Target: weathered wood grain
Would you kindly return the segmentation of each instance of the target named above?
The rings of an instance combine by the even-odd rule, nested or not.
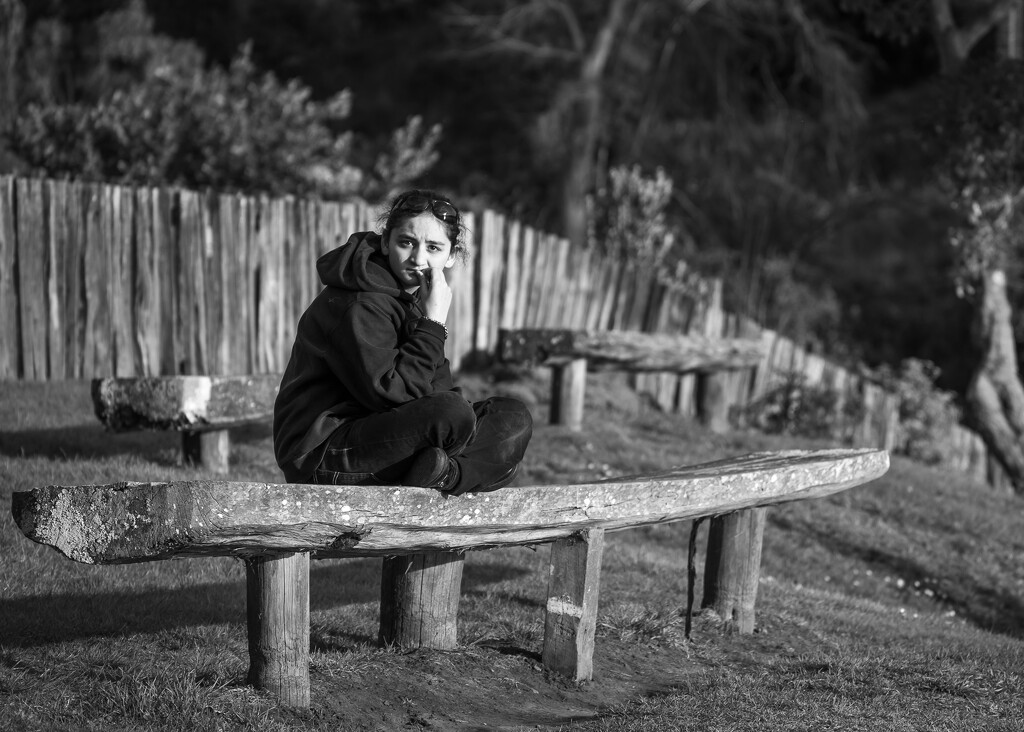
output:
[[[13,493],[12,512],[23,533],[35,541],[55,547],[67,557],[85,563],[123,563],[181,556],[246,555],[308,551],[322,557],[389,555],[548,542],[588,528],[618,529],[708,516],[746,508],[828,495],[876,479],[888,469],[888,452],[866,449],[760,453],[657,473],[574,485],[513,487],[490,493],[449,497],[430,489],[273,484],[198,480],[166,483],[123,483],[106,486],[51,486]]]
[[[17,250],[14,187],[14,179],[4,175],[0,180],[0,379],[15,379],[19,376],[20,344],[18,333],[19,306],[16,270]]]
[[[604,543],[604,530],[590,529],[553,543],[548,571],[549,578],[542,657],[543,665],[577,682],[591,680],[593,675],[593,654],[595,640],[601,565]]]
[[[620,369],[634,371],[670,371],[680,373],[747,368],[758,365],[763,355],[761,342],[753,339],[727,338],[713,338],[696,335],[678,335],[620,331],[580,331],[549,329],[500,330],[497,353],[500,360],[515,363],[546,363],[573,358],[587,358],[591,370]]]
[[[47,346],[49,325],[47,311],[47,283],[48,251],[44,202],[44,190],[42,180],[17,180],[16,194],[18,216],[16,222],[20,330],[22,351],[22,377],[28,380],[47,380]]]
[[[109,430],[118,432],[142,429],[197,431],[205,429],[217,429],[270,418],[281,378],[278,373],[247,376],[185,376],[95,379],[92,383],[92,397],[97,416]]]
[[[247,624],[250,664],[247,683],[272,693],[285,707],[308,708],[310,700],[309,659],[309,554],[300,553],[279,557],[257,557],[246,560],[247,598]]]
[[[754,633],[756,600],[760,576],[762,543],[767,511],[766,507],[758,507],[715,517],[710,522],[704,580],[704,594],[701,607],[713,609],[723,622],[724,629],[742,634]]]

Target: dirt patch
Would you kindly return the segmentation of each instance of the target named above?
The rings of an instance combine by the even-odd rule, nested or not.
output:
[[[694,620],[693,642],[622,641],[614,635],[599,637],[594,658],[594,680],[576,684],[544,668],[537,652],[507,647],[469,646],[453,651],[377,651],[358,662],[340,668],[312,667],[312,708],[306,712],[281,712],[282,721],[298,727],[335,728],[359,732],[382,732],[396,730],[427,730],[434,732],[549,729],[614,713],[615,707],[645,696],[659,696],[686,689],[694,678],[724,662],[756,665],[765,657],[809,652],[815,642],[798,631],[787,630],[785,636],[761,631],[749,636],[722,635],[714,616],[698,615]]]
[[[284,718],[323,726],[328,722],[337,724],[338,729],[365,731],[420,729],[440,732],[471,730],[510,730],[557,727],[576,720],[595,718],[610,707],[645,694],[663,693],[677,687],[683,676],[699,667],[687,659],[686,649],[631,646],[618,642],[600,643],[595,654],[595,678],[591,681],[577,685],[542,668],[538,654],[517,649],[470,647],[451,652],[417,651],[404,653],[384,651],[353,672],[312,671],[313,708],[307,713],[283,713]]]

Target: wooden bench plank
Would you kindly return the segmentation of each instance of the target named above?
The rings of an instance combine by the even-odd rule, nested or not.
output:
[[[145,429],[158,430],[199,431],[219,429],[272,418],[274,404],[281,378],[280,373],[242,376],[174,376],[94,379],[92,383],[92,397],[97,416],[109,430],[117,432]]]
[[[51,545],[75,561],[103,564],[153,560],[179,556],[252,555],[311,551],[317,557],[380,556],[550,542],[588,528],[618,529],[720,514],[740,509],[828,495],[877,478],[888,469],[888,453],[877,449],[831,450],[760,453],[665,471],[656,475],[630,476],[574,485],[513,487],[490,493],[449,497],[434,490],[417,488],[292,485],[201,480],[164,483],[124,483],[107,486],[51,486],[13,493],[12,512],[23,533],[36,542]]]
[[[551,329],[502,329],[499,334],[497,352],[499,360],[510,363],[537,363],[549,365],[577,358],[585,358],[591,370],[617,369],[635,372],[662,371],[685,373],[751,368],[759,365],[765,352],[761,340],[740,338],[712,338],[696,335],[646,333],[634,331],[582,331]]]
[[[273,409],[281,378],[279,374],[233,376],[195,376],[191,375],[126,378],[99,378],[92,381],[92,396],[96,415],[110,431],[119,432],[138,430],[169,430],[182,432],[183,464],[200,466],[214,473],[223,474],[228,473],[230,448],[229,427],[272,419]]]

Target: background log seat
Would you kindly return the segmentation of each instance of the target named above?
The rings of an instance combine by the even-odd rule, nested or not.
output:
[[[126,378],[101,378],[92,380],[92,396],[96,415],[108,430],[115,432],[138,430],[173,430],[182,432],[183,461],[187,464],[201,465],[215,473],[227,473],[230,449],[228,428],[272,419],[273,409],[281,378],[280,374],[238,376],[198,376],[192,375]]]
[[[757,367],[764,355],[764,344],[758,339],[726,338],[627,331],[584,331],[553,329],[501,329],[496,350],[498,359],[504,363],[545,365],[552,369],[552,385],[550,423],[564,425],[573,430],[581,430],[587,370],[616,370],[634,373],[655,372],[693,373],[697,375],[698,413],[703,422],[716,429],[727,420],[727,409],[720,377],[724,372]]]
[[[12,513],[23,534],[79,562],[101,564],[149,561],[181,557],[232,555],[246,559],[250,683],[275,693],[286,706],[309,705],[308,648],[309,623],[308,558],[384,556],[385,568],[381,593],[381,642],[452,648],[464,550],[553,542],[542,659],[547,666],[580,681],[591,678],[601,556],[605,531],[711,516],[727,520],[709,533],[706,583],[718,588],[718,609],[742,632],[752,632],[764,515],[767,505],[829,495],[878,478],[889,468],[885,450],[836,450],[752,454],[648,475],[627,476],[582,484],[512,487],[491,493],[453,497],[421,488],[288,485],[208,480],[160,483],[123,483],[101,486],[51,486],[13,493]]]

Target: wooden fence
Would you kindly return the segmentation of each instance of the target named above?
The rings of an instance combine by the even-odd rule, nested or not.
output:
[[[299,316],[320,289],[314,260],[355,232],[374,228],[376,212],[366,204],[215,194],[165,188],[138,188],[0,176],[0,379],[51,379],[170,374],[237,374],[278,372],[285,367]],[[454,368],[493,351],[499,328],[548,327],[634,330],[761,338],[766,344],[766,359],[756,371],[732,375],[732,403],[745,405],[797,371],[808,385],[831,385],[844,399],[861,401],[864,418],[850,430],[853,444],[893,449],[899,442],[898,399],[867,378],[831,362],[746,319],[723,313],[720,281],[693,276],[686,287],[664,283],[655,267],[573,250],[569,242],[488,210],[466,214],[471,256],[469,265],[452,269],[453,299],[446,350]],[[636,388],[648,392],[665,410],[693,414],[694,377],[652,373],[637,377]],[[996,473],[978,436],[964,430],[951,437],[958,450],[951,462],[967,472],[994,480]]]

